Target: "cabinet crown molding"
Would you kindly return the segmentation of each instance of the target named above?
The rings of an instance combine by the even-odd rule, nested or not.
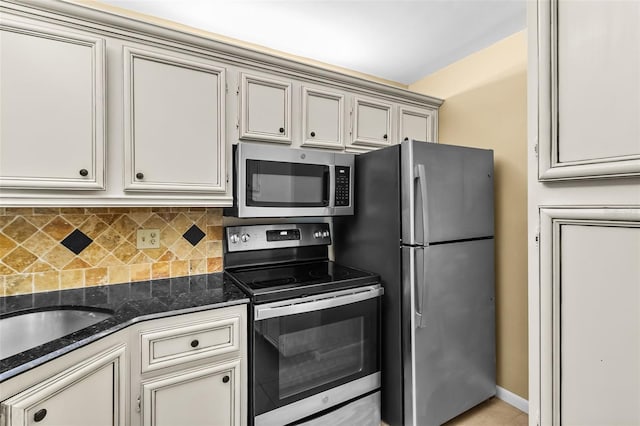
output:
[[[51,14],[59,15],[74,20],[76,24],[93,28],[108,27],[110,31],[115,30],[125,36],[134,37],[152,37],[173,44],[179,43],[196,50],[204,49],[206,54],[214,55],[216,59],[261,70],[274,71],[287,76],[320,83],[328,83],[345,88],[405,102],[414,102],[422,106],[427,105],[436,108],[443,104],[444,100],[382,83],[324,68],[320,66],[301,62],[273,54],[215,39],[215,35],[198,34],[196,29],[190,31],[186,28],[172,28],[137,17],[124,16],[113,11],[103,9],[98,5],[72,3],[67,0],[1,0],[0,9],[7,8],[12,10],[25,12],[27,7],[31,15],[37,10],[44,18]]]

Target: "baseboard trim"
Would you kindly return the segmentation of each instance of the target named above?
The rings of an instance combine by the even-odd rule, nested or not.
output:
[[[496,397],[511,405],[528,414],[529,410],[529,404],[527,400],[512,392],[499,386],[496,386]]]

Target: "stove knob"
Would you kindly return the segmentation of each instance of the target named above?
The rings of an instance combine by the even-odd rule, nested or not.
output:
[[[322,233],[322,237],[326,238],[329,237],[330,234],[329,231],[323,231]]]
[[[242,234],[241,238],[242,242],[246,242],[249,241],[250,237],[250,235],[248,234]]]
[[[316,233],[315,231],[313,235],[314,237],[315,238],[321,238],[322,236],[322,232],[320,231],[316,231]]]
[[[233,233],[235,234],[231,234],[229,237],[230,242],[234,244],[238,243],[240,239],[238,235],[238,234]]]

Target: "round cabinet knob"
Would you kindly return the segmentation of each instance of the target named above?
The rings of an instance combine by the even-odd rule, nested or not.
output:
[[[386,135],[385,133],[383,136],[383,140],[384,138],[386,140],[388,137],[387,133]]]
[[[139,173],[135,173],[137,174],[135,175],[137,179],[142,180],[144,178],[144,174],[141,172],[137,172]]]
[[[222,379],[223,383],[228,383],[230,379],[229,376],[225,375]]]
[[[410,138],[406,137],[405,136],[404,141],[408,141],[409,139]]]
[[[316,233],[315,231],[313,235],[314,237],[315,238],[321,238],[322,236],[322,232],[320,231],[316,231]]]
[[[47,414],[47,410],[45,409],[40,409],[35,413],[33,418],[35,422],[39,422],[43,420],[46,416]]]
[[[316,134],[313,130],[310,134],[311,137],[315,137],[316,135]]]
[[[195,348],[199,346],[199,341],[197,339],[193,339],[195,340],[192,340],[190,344],[192,348]]]
[[[242,242],[246,242],[250,240],[250,235],[248,234],[242,234],[241,239]]]
[[[230,242],[234,244],[238,243],[240,240],[238,234],[231,234],[229,238]]]
[[[88,176],[88,170],[86,169],[81,169],[79,172],[80,175],[84,177]]]
[[[329,237],[330,234],[328,230],[327,232],[326,230],[322,232],[322,237],[326,238]]]
[[[279,133],[284,134],[285,130],[283,127],[280,127],[279,129]]]

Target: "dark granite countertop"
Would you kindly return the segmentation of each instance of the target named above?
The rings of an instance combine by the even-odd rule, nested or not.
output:
[[[205,310],[227,306],[248,303],[248,297],[221,272],[203,275],[73,289],[4,297],[0,297],[0,313],[1,317],[10,316],[18,312],[26,312],[53,309],[61,307],[67,308],[80,307],[105,309],[113,312],[113,316],[86,328],[7,358],[0,360],[0,382],[8,379],[30,369],[140,321],[185,313]]]

